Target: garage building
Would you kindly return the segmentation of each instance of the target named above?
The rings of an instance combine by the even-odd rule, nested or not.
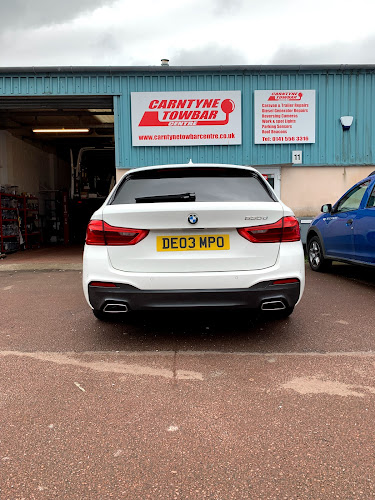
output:
[[[300,217],[310,217],[318,213],[322,204],[335,201],[347,188],[374,170],[373,145],[375,141],[375,97],[374,66],[245,66],[173,67],[164,62],[160,67],[94,67],[0,68],[0,163],[1,237],[2,251],[17,250],[17,238],[13,237],[15,224],[21,224],[21,243],[27,247],[53,243],[83,242],[87,220],[126,170],[149,165],[179,163],[225,163],[255,166],[266,177],[285,203]]]

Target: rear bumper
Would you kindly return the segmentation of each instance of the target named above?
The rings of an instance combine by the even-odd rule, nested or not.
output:
[[[260,309],[263,302],[280,301],[287,307],[292,307],[299,301],[301,289],[300,283],[279,284],[275,285],[272,281],[265,281],[246,289],[203,289],[195,290],[191,289],[183,290],[141,290],[131,285],[116,283],[116,288],[111,288],[88,285],[89,302],[94,309],[101,310],[108,304],[126,304],[130,310],[182,309],[197,308],[239,308]]]

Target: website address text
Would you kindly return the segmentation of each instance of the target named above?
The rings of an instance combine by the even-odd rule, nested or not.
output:
[[[235,133],[229,133],[227,134],[175,134],[153,135],[142,135],[138,136],[140,141],[162,141],[167,140],[171,141],[176,140],[196,140],[219,139],[235,139]]]

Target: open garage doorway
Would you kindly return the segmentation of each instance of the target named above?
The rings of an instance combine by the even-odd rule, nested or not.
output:
[[[0,240],[9,244],[4,247],[14,250],[45,245],[83,243],[87,223],[91,215],[104,201],[115,181],[115,153],[113,96],[46,96],[40,97],[0,97],[0,189],[1,213],[5,207],[10,210],[5,213],[12,222],[1,222]],[[20,229],[16,235],[16,219]]]

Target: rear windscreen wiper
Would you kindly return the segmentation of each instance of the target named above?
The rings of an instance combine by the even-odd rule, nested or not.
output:
[[[196,197],[195,193],[181,193],[179,194],[173,194],[159,195],[144,197],[139,197],[135,198],[136,203],[146,203],[169,202],[184,202],[195,201]]]

